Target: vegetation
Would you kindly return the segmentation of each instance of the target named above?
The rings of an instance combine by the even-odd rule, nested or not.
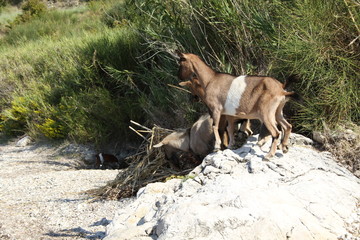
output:
[[[13,24],[19,24],[21,23],[30,21],[32,17],[37,17],[45,13],[47,9],[47,7],[45,3],[39,0],[29,0],[25,2],[21,5],[22,13],[16,17],[16,18]]]
[[[360,12],[358,3],[351,0],[314,0],[309,1],[287,0],[264,1],[234,0],[174,0],[162,1],[158,0],[90,1],[82,6],[68,9],[47,9],[37,0],[29,0],[22,5],[23,12],[9,24],[4,36],[0,38],[0,131],[7,134],[22,134],[26,132],[35,137],[69,138],[77,141],[103,143],[110,141],[124,141],[135,135],[128,130],[129,119],[149,124],[156,123],[166,128],[182,127],[191,123],[205,109],[201,103],[190,103],[186,92],[170,87],[169,84],[177,85],[177,63],[170,53],[176,49],[199,54],[216,70],[237,74],[266,74],[283,81],[289,75],[296,74],[299,80],[293,84],[293,89],[303,97],[301,102],[291,103],[291,121],[298,131],[309,133],[315,129],[321,130],[324,125],[334,128],[340,123],[347,122],[360,123],[360,55]]]

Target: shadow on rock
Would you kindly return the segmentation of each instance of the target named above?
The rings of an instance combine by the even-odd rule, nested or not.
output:
[[[57,232],[49,231],[51,232],[44,234],[51,237],[57,237],[62,238],[67,237],[71,238],[70,237],[76,238],[74,237],[79,237],[87,239],[103,239],[105,236],[105,232],[103,231],[91,232],[93,231],[88,231],[80,227],[76,228],[68,229],[61,230]]]

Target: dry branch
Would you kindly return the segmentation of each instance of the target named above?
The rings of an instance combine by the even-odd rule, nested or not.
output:
[[[152,148],[152,144],[159,142],[167,135],[174,131],[156,126],[151,129],[131,120],[131,124],[146,130],[138,130],[133,127],[129,126],[135,133],[144,139],[143,143],[139,147],[136,153],[131,156],[126,158],[125,160],[130,166],[119,173],[115,180],[100,188],[89,191],[89,193],[99,198],[116,199],[124,198],[133,196],[140,188],[145,186],[150,183],[162,181],[172,176],[187,175],[193,168],[182,169],[174,168],[172,163],[165,159],[165,155],[161,148]],[[188,153],[186,153],[181,161],[192,160]]]

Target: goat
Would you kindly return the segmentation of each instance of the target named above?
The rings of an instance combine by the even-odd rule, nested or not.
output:
[[[188,81],[180,82],[179,85],[185,87],[189,87],[192,94],[192,95],[197,97],[203,102],[204,100],[205,92],[196,78],[194,78],[192,82]],[[227,133],[226,130],[227,121],[225,117],[221,115],[219,126],[219,133],[221,137],[223,143],[222,147],[226,148],[228,145],[229,138]],[[247,125],[240,125],[242,126],[241,130],[247,131],[248,128],[252,135],[252,132],[250,128],[250,122],[247,122]]]
[[[280,136],[280,131],[276,128],[279,123],[284,132],[284,135],[280,147],[285,154],[288,150],[288,142],[292,127],[283,116],[282,110],[287,100],[286,96],[294,94],[293,92],[285,92],[284,85],[274,78],[259,76],[234,76],[229,74],[216,72],[211,68],[196,55],[189,53],[185,53],[177,52],[179,59],[179,67],[178,76],[182,81],[187,80],[193,81],[194,74],[205,92],[204,98],[204,102],[209,109],[213,119],[213,127],[215,138],[214,151],[220,150],[221,141],[218,130],[221,115],[226,115],[229,123],[231,123],[235,118],[250,119],[258,119],[266,126],[272,137],[272,142],[270,150],[264,159],[268,160],[274,156]],[[229,146],[231,147],[234,142],[233,136],[234,128],[234,124],[229,124],[227,128],[229,134],[230,140]]]
[[[162,141],[152,147],[156,147],[154,148],[164,147],[166,156],[170,160],[175,151],[180,150],[184,152],[191,152],[200,157],[203,158],[213,150],[214,135],[212,126],[213,124],[212,120],[209,114],[205,114],[198,119],[192,126],[191,128],[182,131],[174,132],[165,137]]]
[[[168,135],[161,141],[153,146],[154,148],[158,148],[163,147],[165,151],[166,158],[169,159],[173,158],[174,155],[176,151],[190,152],[190,129],[185,129],[187,130],[177,131],[172,133]]]
[[[96,154],[95,158],[96,156],[95,168],[100,169],[109,169],[107,168],[114,169],[123,169],[128,167],[128,164],[124,161],[123,160],[119,161],[117,157],[111,154],[99,153],[100,154]]]
[[[187,87],[189,88],[192,95],[199,97],[199,98],[203,103],[205,96],[205,92],[198,80],[198,79],[194,77],[191,81],[184,81],[179,83],[180,86]],[[253,135],[253,131],[251,129],[250,125],[250,121],[251,120],[247,119],[241,122],[241,124],[240,131],[244,132],[247,136]],[[226,124],[223,114],[220,119],[220,123],[219,127],[220,131],[224,131]],[[220,136],[223,136],[223,138],[227,138],[221,134],[220,132]],[[227,144],[229,143],[224,143],[225,146],[229,145]],[[220,127],[223,126],[225,127]]]

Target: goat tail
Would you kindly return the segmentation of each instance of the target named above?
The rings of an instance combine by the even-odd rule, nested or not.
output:
[[[293,91],[290,92],[284,91],[283,94],[286,98],[290,98],[289,97],[294,100],[299,101],[301,101],[302,100],[299,94],[298,94]]]
[[[283,93],[286,98],[290,98],[296,101],[301,102],[302,100],[301,96],[293,91],[287,91],[285,90],[289,88],[289,86],[295,82],[299,81],[299,76],[294,74],[293,74],[286,78],[285,82],[283,84],[284,93]]]
[[[292,91],[293,92],[288,92],[284,91],[283,94],[285,96],[290,96],[296,94],[296,93]]]

